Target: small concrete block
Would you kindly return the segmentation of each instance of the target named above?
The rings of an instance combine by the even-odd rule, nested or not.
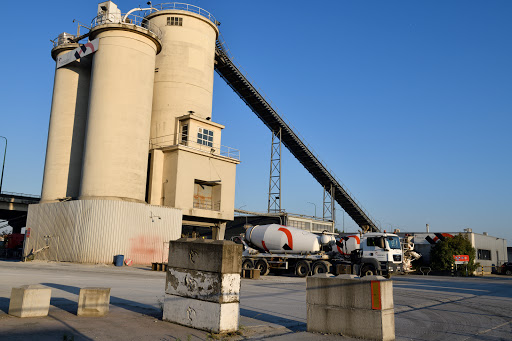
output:
[[[169,267],[167,272],[165,292],[168,294],[198,299],[206,301],[221,303],[239,302],[240,284],[241,286],[240,274],[225,274],[187,269],[175,268]]]
[[[109,310],[110,292],[110,288],[89,287],[89,288],[80,288],[77,315],[80,316],[96,317],[103,316],[107,314]]]
[[[8,314],[19,317],[34,317],[47,316],[48,314],[51,296],[51,289],[41,285],[27,285],[15,288],[12,288]]]
[[[351,337],[386,341],[395,339],[394,309],[379,310],[357,309],[351,309],[312,305],[308,305],[307,310],[307,332],[314,332],[336,334],[340,334]]]
[[[205,239],[182,238],[178,240],[169,242],[169,249],[168,266],[170,267],[222,273],[240,273],[242,260],[242,245],[236,244],[234,242],[222,240],[216,241]]]
[[[380,276],[369,276],[361,278],[351,275],[342,275],[335,277],[330,277],[322,274],[313,276],[307,278],[306,300],[308,304],[313,304],[323,306],[331,306],[345,308],[371,309],[379,306],[381,310],[388,309],[394,308],[393,295],[393,282]],[[374,287],[372,292],[372,282]]]
[[[176,323],[198,329],[204,330],[215,333],[228,332],[233,332],[238,330],[239,322],[239,303],[219,303],[209,302],[188,298],[173,295],[165,294],[164,304],[163,319],[165,321]]]

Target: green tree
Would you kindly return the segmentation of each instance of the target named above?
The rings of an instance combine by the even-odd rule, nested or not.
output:
[[[434,270],[450,270],[454,260],[453,255],[469,255],[468,272],[472,274],[479,264],[475,264],[475,260],[476,252],[468,238],[460,234],[459,234],[451,238],[445,238],[444,240],[437,242],[431,251],[431,265]]]

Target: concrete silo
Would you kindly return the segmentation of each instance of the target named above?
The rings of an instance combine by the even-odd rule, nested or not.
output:
[[[81,58],[61,67],[56,67],[50,120],[42,190],[41,202],[49,202],[61,200],[65,198],[76,198],[79,194],[82,164],[83,144],[87,116],[89,93],[91,60],[90,56],[86,58]],[[64,33],[59,36],[52,51],[52,58],[57,61],[63,55],[78,47],[78,44],[69,42],[74,36]]]
[[[211,121],[215,50],[218,35],[217,22],[207,12],[195,6],[175,3],[145,8],[134,8],[123,15],[113,2],[105,1],[98,5],[98,15],[93,21],[89,32],[75,40],[90,39],[86,44],[59,45],[53,52],[58,61],[66,60],[56,72],[54,95],[43,190],[43,203],[30,206],[27,221],[31,233],[25,242],[24,256],[32,250],[41,250],[35,257],[41,259],[90,263],[110,263],[115,255],[124,255],[138,265],[164,261],[167,256],[166,242],[180,237],[183,221],[215,227],[220,239],[222,224],[233,218],[236,165],[240,160],[233,156],[233,149],[224,150],[220,144],[223,125]],[[74,159],[81,167],[70,167]],[[79,70],[87,75],[77,77]],[[162,141],[157,138],[163,135],[168,137]],[[66,197],[72,200],[55,202]],[[81,128],[81,136],[74,131]],[[79,143],[75,149],[75,136]]]
[[[221,133],[224,126],[212,121],[212,109],[214,70],[216,41],[219,34],[218,23],[210,13],[196,6],[179,3],[155,5],[156,11],[146,16],[149,23],[158,26],[163,33],[162,42],[162,52],[156,57],[156,66],[151,127],[150,160],[150,175],[148,190],[148,203],[181,209],[184,221],[191,224],[200,224],[220,227],[225,221],[233,219],[236,166],[240,160],[230,157],[226,147],[221,145]]]
[[[219,33],[216,24],[207,17],[185,10],[169,9],[165,9],[152,13],[146,17],[151,23],[159,27],[163,34],[162,41],[162,50],[156,59],[156,65],[151,128],[151,138],[154,139],[175,134],[176,118],[193,112],[197,117],[205,119],[211,117],[213,89],[215,49],[215,43]]]
[[[144,202],[146,185],[148,156],[148,148],[156,54],[160,52],[161,46],[158,29],[142,20],[142,27],[134,24],[140,18],[133,16],[121,20],[121,14],[117,7],[104,10],[105,5],[116,6],[112,3],[108,2],[98,5],[98,15],[90,32],[90,39],[99,39],[99,47],[93,58],[88,118],[82,176],[80,199],[112,199]]]

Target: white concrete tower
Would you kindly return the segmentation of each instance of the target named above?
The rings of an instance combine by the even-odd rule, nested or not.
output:
[[[173,3],[169,4],[155,5],[157,11],[145,16],[149,23],[158,26],[163,33],[162,42],[162,51],[156,58],[156,66],[151,127],[150,160],[150,174],[147,203],[178,208],[183,211],[183,220],[208,225],[218,225],[233,219],[236,166],[239,162],[238,158],[232,157],[221,144],[221,133],[224,126],[212,121],[212,107],[215,52],[215,46],[219,33],[216,19],[205,10],[192,5]]]
[[[56,65],[50,121],[48,135],[46,156],[41,197],[41,202],[53,202],[68,198],[76,198],[79,194],[82,164],[82,157],[88,106],[91,63],[90,58],[82,58],[60,67]],[[75,37],[64,32],[59,37],[52,51],[52,58],[56,60],[63,55],[78,47],[78,43],[68,42]]]
[[[98,4],[98,16],[93,23],[93,27],[90,32],[90,40],[99,39],[99,45],[93,59],[85,151],[84,155],[80,199],[106,199],[145,202],[148,156],[148,149],[156,55],[161,49],[159,29],[147,23],[141,26],[135,25],[139,17],[131,16],[123,19],[120,12],[111,1]]]
[[[171,135],[176,133],[176,118],[191,113],[202,119],[211,118],[213,89],[215,49],[215,43],[218,36],[218,29],[214,22],[206,17],[189,11],[172,9],[155,12],[145,17],[153,24],[159,27],[163,32],[161,53],[156,57],[156,67],[153,102],[151,129],[151,138],[153,139]]]

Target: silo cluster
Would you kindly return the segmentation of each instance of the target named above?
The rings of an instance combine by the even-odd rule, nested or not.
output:
[[[211,120],[215,47],[218,31],[214,19],[184,9],[152,7],[135,11],[128,15],[122,14],[114,3],[107,1],[98,5],[98,16],[94,19],[89,35],[89,41],[97,40],[97,50],[56,69],[41,202],[53,202],[72,199],[94,199],[145,202],[147,198],[150,140],[160,141],[170,139],[180,133],[176,118],[192,113],[199,118]],[[62,34],[52,51],[52,57],[59,62],[59,57],[79,47],[78,43],[70,42],[75,37],[68,34]]]

